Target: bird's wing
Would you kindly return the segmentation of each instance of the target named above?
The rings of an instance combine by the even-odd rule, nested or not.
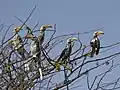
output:
[[[19,34],[17,37],[17,39],[20,41],[18,42],[22,44],[23,42],[21,37],[20,36]]]
[[[100,41],[97,37],[96,42],[96,55],[98,55],[100,48]]]
[[[22,57],[23,58],[25,59],[25,55],[24,54],[26,51],[24,47],[24,45],[21,37],[20,36],[19,34],[17,37],[18,42],[17,49],[18,52]]]
[[[35,37],[36,50],[35,53],[37,58],[39,59],[40,53],[40,49],[39,42],[37,37]]]
[[[37,38],[36,43],[37,48],[36,46],[37,57],[39,58],[41,50],[40,52],[40,48],[38,39]]]
[[[95,38],[93,38],[90,43],[91,49],[90,54],[91,52],[91,57],[93,57],[95,52],[96,44],[95,46],[96,43]]]
[[[97,39],[93,38],[90,43],[91,48],[92,47],[95,47],[96,40]]]
[[[65,48],[60,55],[60,56],[57,61],[60,61],[61,57],[62,59],[63,57],[66,53],[67,49]]]
[[[43,35],[39,35],[38,38],[39,41],[41,45],[42,45],[42,44],[44,40],[44,36]]]
[[[14,41],[12,43],[15,49],[17,49],[21,47],[22,45],[23,47],[23,42],[21,37],[17,34],[16,37],[15,35],[12,41]]]
[[[17,49],[17,51],[21,56],[24,60],[25,59],[25,55],[24,55],[26,51],[24,47],[21,47]]]

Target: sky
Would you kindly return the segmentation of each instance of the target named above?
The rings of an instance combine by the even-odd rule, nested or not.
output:
[[[38,5],[35,11],[30,19],[27,23],[30,26],[34,26],[37,22],[38,20],[40,23],[40,25],[47,24],[56,24],[57,26],[57,31],[56,35],[60,35],[63,34],[89,31],[95,29],[99,28],[104,27],[103,30],[105,34],[104,35],[102,39],[102,46],[107,45],[118,42],[120,41],[120,34],[119,36],[120,30],[120,0],[1,0],[0,3],[0,23],[4,23],[7,27],[8,26],[11,24],[19,25],[21,24],[18,20],[13,17],[16,16],[23,20],[25,20],[35,5]],[[87,36],[86,38],[82,38],[82,41],[87,44],[89,44],[89,41],[92,36],[92,33],[88,35]],[[1,36],[3,34],[1,33],[0,33]],[[120,73],[116,73],[116,74],[120,74]],[[118,50],[117,48],[116,52]]]
[[[28,25],[34,26],[37,21],[39,21],[41,25],[43,24],[50,23],[57,24],[57,34],[71,33],[75,32],[79,32],[90,31],[90,30],[99,28],[104,27],[104,30],[105,34],[103,42],[106,44],[110,43],[105,41],[107,41],[110,40],[112,44],[113,43],[117,41],[119,41],[119,28],[120,17],[119,19],[120,14],[119,7],[120,7],[119,3],[120,1],[116,0],[117,1],[109,0],[105,0],[107,1],[101,0],[98,1],[94,0],[89,0],[91,1],[83,0],[74,0],[76,1],[70,0],[59,1],[55,0],[36,0],[32,1],[28,0],[19,0],[21,1],[12,0],[10,1],[2,0],[0,4],[0,12],[1,10],[0,18],[1,22],[6,24],[7,25],[13,24],[18,25],[21,23],[13,16],[16,16],[23,20],[27,19],[26,18],[34,7],[36,5],[38,5],[34,13],[31,18],[32,19],[28,21]],[[90,36],[86,39],[88,39],[92,36]]]

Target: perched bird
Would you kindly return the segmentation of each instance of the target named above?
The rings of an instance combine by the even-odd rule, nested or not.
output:
[[[93,38],[90,42],[91,49],[90,52],[90,57],[93,57],[95,53],[97,55],[98,55],[100,48],[100,41],[98,37],[100,35],[104,34],[104,32],[102,31],[96,31],[95,33],[94,31]]]
[[[40,55],[39,60],[40,58],[39,62],[39,63],[41,66],[42,62],[40,62],[41,61],[41,57],[42,45],[44,41],[45,35],[45,33],[46,29],[51,28],[53,28],[53,25],[44,25],[40,27],[40,33],[38,37],[36,38],[38,38],[39,46],[39,57]],[[39,72],[41,72],[41,77],[42,75],[42,71],[43,70],[39,69]]]
[[[41,46],[44,41],[45,34],[45,30],[49,28],[53,28],[53,26],[51,25],[44,25],[40,27],[40,36],[39,34],[38,39]]]
[[[21,29],[21,27],[16,27],[16,29],[15,27],[13,31],[15,35],[13,38],[10,42],[13,46],[16,51],[17,49],[17,51],[22,58],[25,59],[25,55],[24,55],[26,51],[24,47],[24,45],[22,39],[18,33]]]
[[[35,64],[37,64],[38,68],[39,66],[39,70],[41,81],[43,78],[42,73],[41,64],[39,59],[40,55],[39,54],[40,50],[38,38],[31,33],[29,33],[24,37],[32,40],[30,47],[31,54],[34,60]],[[25,65],[28,66],[30,65]],[[28,67],[28,69],[29,69],[29,68]]]
[[[60,55],[60,56],[57,61],[59,63],[61,61],[63,65],[64,63],[66,68],[67,68],[66,65],[67,62],[69,62],[70,55],[72,51],[72,49],[74,45],[75,42],[73,42],[77,40],[77,38],[70,38],[67,40],[67,44],[65,48]],[[69,69],[69,68],[68,67],[68,69]]]
[[[39,54],[39,48],[40,50],[39,46],[39,42],[37,37],[32,34],[29,33],[24,37],[32,40],[31,43],[30,47],[31,55],[36,58],[37,57],[38,58],[39,57],[38,52]]]

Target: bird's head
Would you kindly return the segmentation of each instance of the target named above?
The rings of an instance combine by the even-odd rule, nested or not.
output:
[[[53,25],[43,25],[42,27],[41,25],[40,31],[44,31],[49,28],[53,28]]]
[[[22,30],[21,26],[17,26],[19,27],[15,27],[13,30],[14,33],[18,33],[21,29]]]
[[[93,33],[93,36],[96,37],[100,35],[103,35],[105,33],[102,31],[97,31]]]
[[[67,41],[67,43],[71,43],[72,42],[77,41],[77,38],[69,38]]]

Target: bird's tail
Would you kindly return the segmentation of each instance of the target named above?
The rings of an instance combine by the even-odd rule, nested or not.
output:
[[[91,58],[95,56],[94,55],[95,51],[92,47],[90,51],[90,56]]]
[[[43,80],[43,75],[42,70],[43,69],[39,68],[40,79]]]

